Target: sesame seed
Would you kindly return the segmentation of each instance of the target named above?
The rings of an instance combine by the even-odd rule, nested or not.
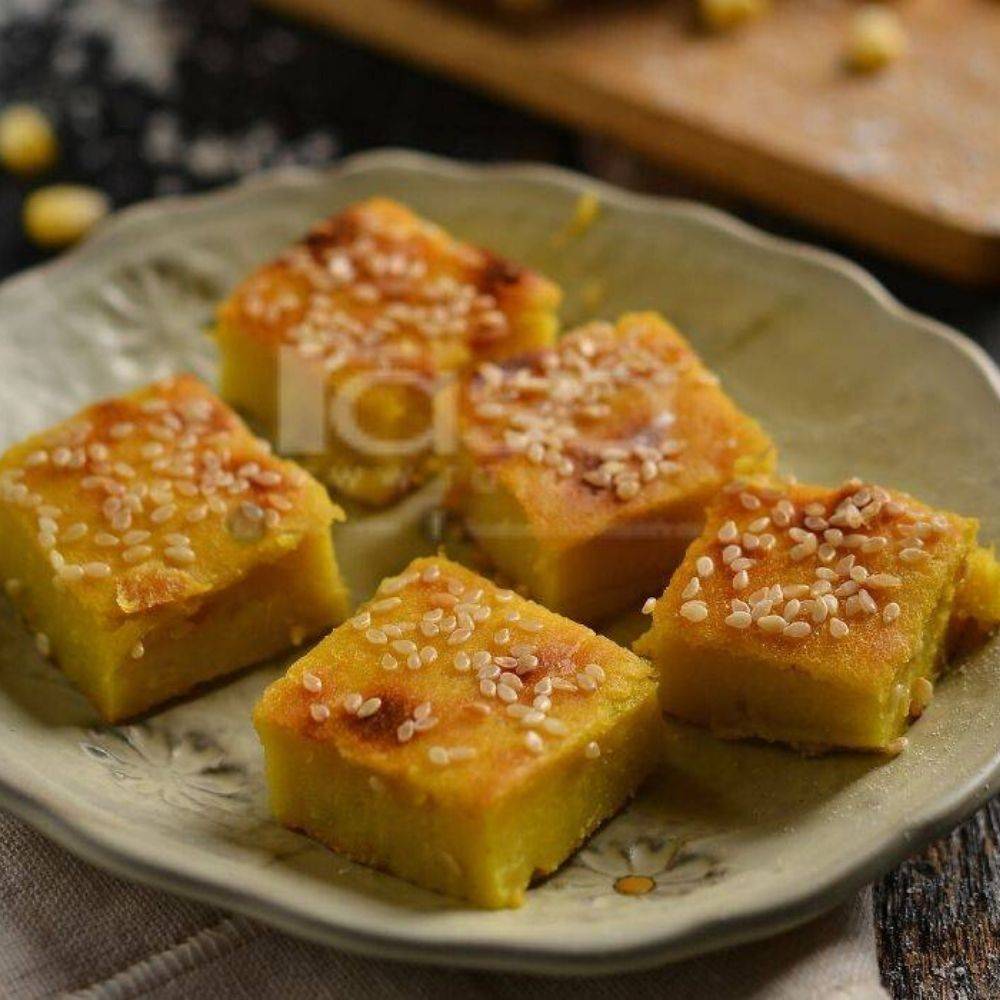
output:
[[[131,565],[140,563],[149,558],[153,553],[152,548],[146,545],[137,545],[129,548],[123,552],[122,557],[124,562]]]
[[[438,766],[443,766],[449,764],[449,753],[445,748],[436,745],[428,748],[427,755],[430,762]]]
[[[496,687],[496,694],[502,701],[509,702],[515,702],[518,698],[518,692],[513,688],[506,684],[498,684]]]
[[[739,529],[733,520],[727,520],[717,533],[717,537],[718,541],[724,544],[735,542],[739,536]]]
[[[681,605],[680,610],[681,616],[690,621],[695,623],[703,621],[708,615],[708,607],[704,601],[690,600]]]
[[[373,697],[364,701],[359,707],[356,714],[359,719],[367,718],[375,714],[382,707],[382,700],[377,697]]]
[[[741,546],[734,544],[725,547],[722,553],[722,560],[725,565],[729,565],[739,558],[742,554]]]
[[[397,729],[397,740],[401,743],[407,742],[413,737],[415,730],[414,722],[408,719],[401,723]]]
[[[525,733],[524,742],[528,750],[535,754],[540,754],[544,752],[545,748],[544,742],[537,732],[532,730]]]
[[[391,610],[397,607],[402,603],[402,599],[398,597],[390,597],[371,604],[369,610],[373,613],[380,613]]]
[[[829,631],[832,636],[836,638],[841,638],[847,635],[849,631],[848,625],[839,618],[834,617],[829,620]]]
[[[861,608],[866,614],[874,614],[878,609],[876,603],[867,590],[861,589],[858,593],[857,597]]]
[[[588,759],[598,759],[601,755],[601,750],[599,745],[596,741],[591,741],[586,746],[584,750],[584,756]]]
[[[692,577],[682,592],[682,598],[688,600],[694,597],[701,589],[701,584],[698,577]]]
[[[195,553],[190,547],[180,546],[172,546],[164,550],[164,555],[167,560],[174,563],[182,565],[186,565],[194,563],[197,557]]]
[[[737,611],[730,614],[725,620],[725,624],[730,627],[738,629],[744,629],[749,627],[752,621],[750,613],[743,611]]]
[[[703,555],[698,558],[696,562],[696,571],[699,577],[704,578],[711,576],[714,571],[714,563],[710,556]]]
[[[878,573],[867,577],[866,584],[869,588],[880,589],[890,589],[900,587],[902,580],[897,576],[886,573]]]
[[[310,715],[315,722],[325,722],[330,716],[330,711],[328,706],[322,703],[316,702],[310,705],[309,710]]]
[[[321,692],[323,687],[321,679],[315,674],[306,670],[302,675],[301,682],[304,689],[315,694]]]
[[[762,616],[756,620],[757,625],[763,632],[775,634],[773,633],[783,632],[788,624],[782,616],[774,614],[768,614]]]
[[[364,702],[363,696],[360,693],[354,692],[345,696],[342,702],[344,709],[350,714],[356,714]]]
[[[641,613],[645,615],[649,615],[653,613],[657,603],[657,597],[649,597],[644,602],[641,609]]]
[[[783,628],[783,635],[790,638],[803,638],[811,634],[812,628],[808,622],[802,621],[794,621]]]
[[[368,642],[374,645],[382,645],[388,643],[388,637],[386,633],[383,629],[370,628],[365,633],[365,637]]]
[[[745,589],[749,586],[749,578],[745,568],[736,574],[733,579],[733,586],[736,591],[741,591]]]

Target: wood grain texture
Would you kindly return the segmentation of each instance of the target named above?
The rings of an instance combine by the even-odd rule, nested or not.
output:
[[[1000,799],[995,799],[970,820],[886,876],[874,889],[874,914],[883,980],[893,997],[902,1000],[994,1000],[1000,996]]]
[[[909,55],[880,75],[853,77],[842,66],[844,39],[853,5],[851,0],[802,0],[779,4],[773,14],[744,31],[707,37],[692,25],[692,5],[671,0],[573,5],[522,29],[435,0],[262,0],[407,59],[428,66],[561,119],[613,137],[662,162],[909,261],[967,281],[1000,281],[1000,100],[1000,6],[987,0],[910,0],[903,13],[910,41]]]

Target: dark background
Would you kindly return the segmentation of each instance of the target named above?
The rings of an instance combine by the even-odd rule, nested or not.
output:
[[[288,163],[322,164],[352,151],[385,145],[409,147],[477,160],[529,159],[552,162],[658,190],[707,195],[695,182],[664,177],[615,148],[493,102],[453,85],[250,7],[248,0],[0,0],[0,105],[21,99],[40,105],[57,121],[64,153],[57,169],[43,179],[96,184],[119,206],[159,195],[208,189],[254,171]],[[966,824],[876,884],[874,902],[883,978],[895,997],[1000,998],[1000,806],[996,800]],[[1000,354],[1000,294],[958,287],[833,242],[788,221],[715,196],[717,202],[771,231],[820,243],[846,253],[875,273],[904,303],[959,328],[996,357]],[[19,223],[21,200],[32,184],[0,175],[0,278],[45,259],[26,241]]]

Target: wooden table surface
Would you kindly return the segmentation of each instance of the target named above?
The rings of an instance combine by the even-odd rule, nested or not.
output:
[[[700,194],[601,142],[586,139],[361,50],[250,8],[246,0],[40,0],[29,19],[22,5],[0,0],[0,105],[16,98],[42,101],[58,116],[66,152],[56,177],[99,184],[120,205],[157,194],[208,188],[259,167],[284,162],[318,163],[342,152],[382,145],[400,145],[476,159],[522,158],[560,163],[642,188]],[[1000,996],[1000,799],[951,834],[882,879],[874,891],[882,975],[894,998],[995,998]],[[905,303],[954,325],[1000,358],[1000,295],[967,291],[870,256],[847,251],[888,285]],[[0,277],[42,260],[26,243],[16,221],[26,185],[0,176]],[[841,250],[845,248],[780,218],[737,204],[720,202],[753,223]]]

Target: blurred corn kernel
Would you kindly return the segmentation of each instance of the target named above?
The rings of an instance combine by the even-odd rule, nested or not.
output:
[[[727,30],[759,17],[767,11],[769,5],[768,0],[698,0],[699,12],[703,24],[713,30]]]
[[[854,16],[850,28],[847,45],[846,60],[849,67],[858,72],[870,72],[880,69],[899,58],[905,50],[906,38],[904,28],[897,13],[881,5],[871,4],[858,11]]]
[[[93,188],[69,184],[44,187],[31,194],[25,201],[23,212],[23,224],[28,237],[39,246],[52,249],[68,246],[82,239],[109,211],[109,201],[104,193]]]
[[[0,164],[9,171],[23,175],[33,175],[48,169],[56,162],[58,155],[58,143],[51,122],[39,109],[27,104],[10,105],[0,113]]]

